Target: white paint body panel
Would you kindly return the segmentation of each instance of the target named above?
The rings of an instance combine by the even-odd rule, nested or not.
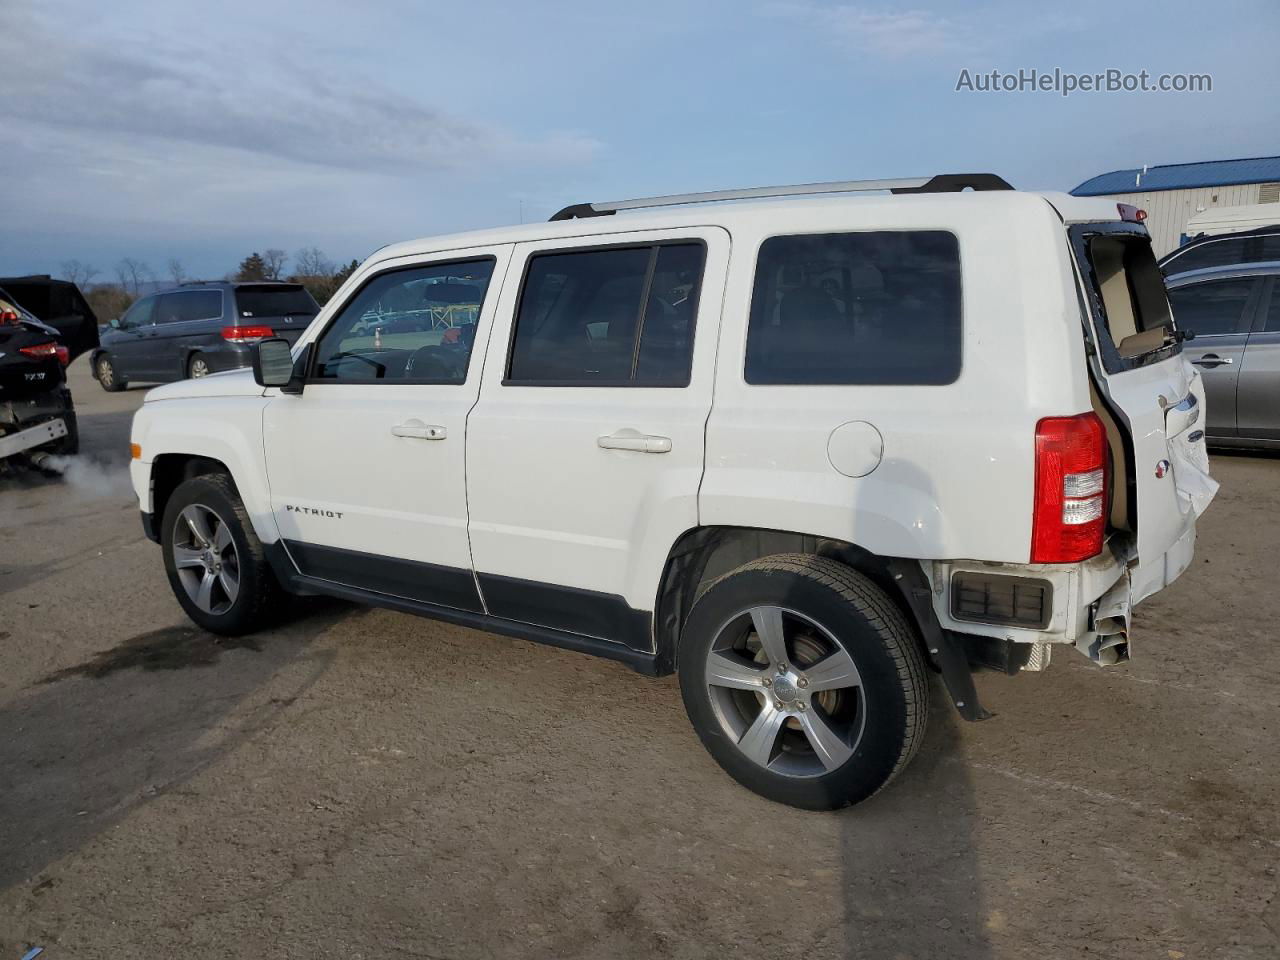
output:
[[[937,198],[925,206],[878,198],[830,210],[814,211],[795,227],[766,220],[734,232],[735,255],[726,295],[714,404],[707,431],[707,466],[700,502],[702,524],[761,527],[843,539],[883,556],[969,559],[1024,563],[1029,559],[1034,471],[1034,426],[1041,417],[1081,413],[1091,409],[1077,305],[1060,221],[1043,198],[1013,192],[987,197],[981,214],[961,195]],[[744,361],[756,249],[767,236],[791,232],[821,233],[855,230],[948,230],[957,236],[962,267],[963,365],[957,382],[942,386],[763,386],[745,382]],[[828,443],[832,430],[851,420],[867,421],[884,437],[880,464],[865,477],[841,475],[829,462]]]
[[[443,257],[420,256],[379,263],[379,270],[428,265],[435,259],[495,258],[493,277],[481,311],[466,380],[464,384],[309,383],[301,395],[285,395],[273,390],[263,415],[263,439],[272,510],[279,533],[283,539],[463,569],[472,567],[467,527],[466,461],[467,419],[478,395],[487,337],[511,248],[499,245],[454,251]],[[395,436],[392,428],[412,422],[445,428],[442,440]]]
[[[689,387],[600,386],[582,387],[503,385],[519,279],[531,254],[581,246],[579,239],[523,244],[516,247],[486,363],[479,401],[469,420],[467,471],[471,512],[471,543],[478,572],[545,582],[624,597],[632,608],[651,611],[670,547],[683,532],[698,525],[698,487],[702,478],[704,431],[712,400],[717,330],[730,246],[726,230],[694,226],[676,230],[617,233],[607,238],[609,243],[644,243],[676,239],[701,240],[706,246],[706,263],[696,318],[691,378]],[[655,453],[601,448],[598,440],[624,431],[671,440],[669,452]]]

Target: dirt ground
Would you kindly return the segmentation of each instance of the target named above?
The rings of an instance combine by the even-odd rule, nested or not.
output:
[[[130,415],[144,391],[104,395],[80,361],[72,368],[85,454],[69,480],[0,482],[0,958],[40,945],[46,958],[129,957],[465,958],[584,957],[1152,958],[1274,958],[1280,955],[1280,748],[1280,575],[1280,457],[1218,454],[1212,464],[1223,490],[1203,521],[1195,568],[1138,611],[1133,663],[1102,670],[1064,649],[1045,675],[978,678],[994,720],[966,725],[937,697],[925,748],[894,786],[860,807],[837,814],[804,813],[758,799],[721,774],[686,723],[674,678],[649,680],[612,663],[394,613],[321,603],[292,625],[242,641],[218,641],[193,629],[168,591],[157,547],[144,539],[124,472]]]

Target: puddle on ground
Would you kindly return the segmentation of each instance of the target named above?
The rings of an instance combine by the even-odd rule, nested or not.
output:
[[[138,668],[148,671],[181,669],[214,665],[225,651],[232,649],[248,649],[259,653],[261,646],[254,638],[217,636],[191,626],[174,626],[140,634],[111,649],[100,652],[84,663],[56,671],[41,679],[38,683],[47,684],[73,677],[102,678],[123,669]]]

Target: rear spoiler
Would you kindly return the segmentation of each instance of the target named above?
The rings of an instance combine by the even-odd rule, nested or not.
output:
[[[14,301],[47,325],[57,330],[62,343],[68,348],[70,360],[99,346],[98,319],[75,284],[66,281],[56,280],[46,275],[0,278],[0,289]]]

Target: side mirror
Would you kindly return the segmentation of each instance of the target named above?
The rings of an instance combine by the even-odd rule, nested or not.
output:
[[[258,342],[251,358],[255,381],[262,387],[279,387],[284,393],[301,394],[313,345],[308,344],[299,355],[295,363],[288,341],[281,338],[268,338]]]

